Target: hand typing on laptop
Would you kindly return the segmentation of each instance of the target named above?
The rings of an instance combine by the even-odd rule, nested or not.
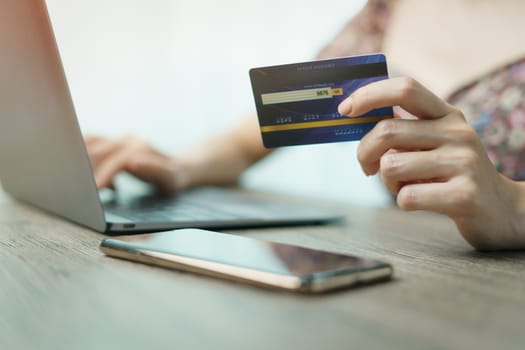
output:
[[[149,182],[162,192],[171,193],[203,185],[230,185],[235,183],[243,170],[271,151],[262,147],[255,115],[242,121],[239,126],[228,133],[209,139],[173,156],[164,153],[156,149],[146,141],[134,135],[129,135],[116,139],[90,135],[84,138],[95,175],[96,183],[99,188],[113,187],[113,179],[120,172],[125,171],[144,181]]]
[[[111,139],[99,136],[85,136],[86,146],[89,152],[91,162],[94,170],[96,182],[99,188],[114,187],[112,181],[115,175],[121,171],[127,171],[142,180],[153,184],[159,189],[164,192],[174,192],[181,183],[177,181],[179,169],[178,165],[173,158],[153,148],[150,144],[136,136],[132,135],[127,135],[119,139]]]

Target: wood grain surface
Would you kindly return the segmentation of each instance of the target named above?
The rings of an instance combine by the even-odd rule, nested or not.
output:
[[[16,202],[0,194],[0,349],[342,349],[525,349],[525,252],[477,253],[465,243],[452,223],[445,217],[423,212],[407,213],[394,209],[378,209],[336,206],[347,214],[346,222],[336,225],[231,231],[236,234],[381,259],[394,264],[395,278],[389,282],[316,296],[296,295],[113,259],[103,255],[98,248],[102,235]]]

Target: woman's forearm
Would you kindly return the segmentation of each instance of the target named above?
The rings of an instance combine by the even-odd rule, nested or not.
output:
[[[203,185],[225,185],[234,184],[245,169],[272,151],[263,147],[259,130],[256,113],[253,113],[239,123],[234,129],[206,140],[175,156],[175,162],[178,168],[177,187],[180,190]]]

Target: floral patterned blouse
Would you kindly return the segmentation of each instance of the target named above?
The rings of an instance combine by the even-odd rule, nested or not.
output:
[[[461,109],[468,120],[478,133],[489,157],[498,170],[507,177],[517,180],[525,180],[525,58],[488,73],[452,94],[447,100],[452,104]],[[363,54],[382,51],[383,41],[396,0],[369,0],[365,6],[345,27],[334,39],[331,43],[320,51],[318,58]]]
[[[468,120],[478,133],[490,159],[500,172],[510,178],[517,180],[525,180],[525,174],[525,58],[519,61],[489,73],[455,93],[449,98],[449,102],[462,110]]]

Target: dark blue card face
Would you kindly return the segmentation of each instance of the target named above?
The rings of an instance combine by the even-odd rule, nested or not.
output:
[[[393,117],[392,107],[373,110],[359,117],[351,118],[340,115],[337,110],[338,105],[355,90],[372,82],[388,78],[387,68],[385,56],[381,54],[366,55],[266,67],[250,69],[250,75],[262,137],[265,147],[270,148],[286,146],[359,140],[380,120]]]

